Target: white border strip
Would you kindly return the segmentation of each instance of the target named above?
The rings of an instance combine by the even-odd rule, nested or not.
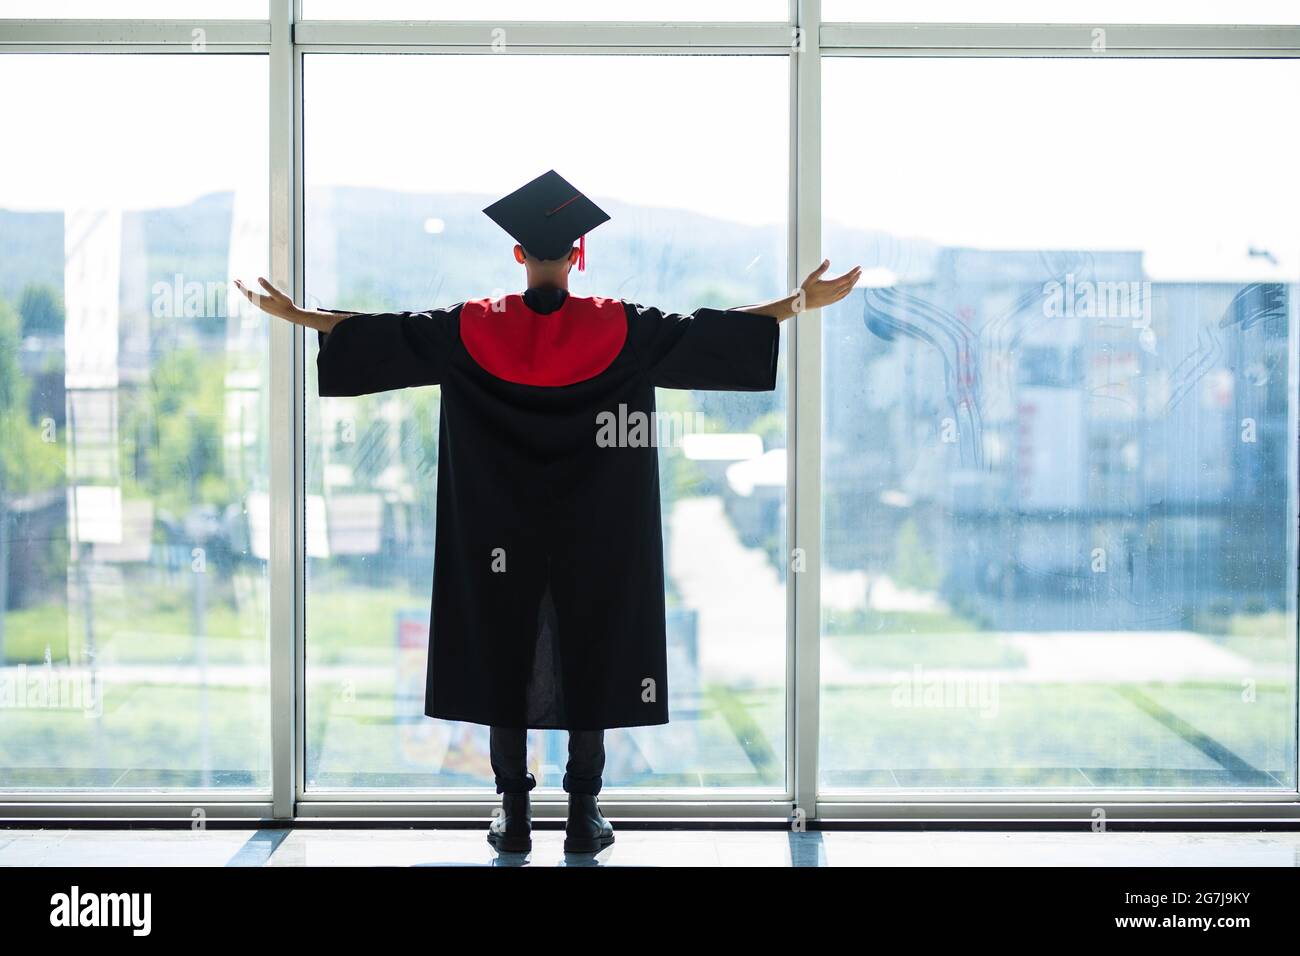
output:
[[[918,803],[903,801],[872,803],[821,803],[819,817],[824,821],[911,825],[928,822],[957,824],[1068,823],[1091,827],[1104,822],[1217,823],[1249,827],[1266,823],[1300,824],[1300,810],[1294,803],[1240,800],[1195,803],[1099,801],[1082,802],[972,802]],[[123,821],[232,820],[291,822],[276,816],[269,801],[219,801],[207,798],[181,802],[153,800],[127,801],[119,796],[116,801],[82,802],[65,799],[36,803],[0,803],[0,821],[20,824],[26,821],[119,820]],[[292,821],[332,820],[343,826],[354,820],[431,822],[439,820],[474,820],[486,822],[500,803],[493,793],[474,800],[463,795],[443,802],[410,798],[371,802],[354,793],[349,800],[311,802],[302,804]],[[612,819],[754,821],[787,821],[791,805],[785,801],[696,800],[661,802],[611,796],[602,796],[601,807]],[[568,808],[563,794],[537,796],[532,803],[535,818],[563,818]]]
[[[204,45],[209,48],[233,46],[268,49],[272,42],[272,23],[264,20],[206,20],[195,18],[180,20],[20,20],[0,19],[0,46],[9,44],[74,46],[170,46],[182,51],[189,50],[196,41],[195,30],[201,30]]]
[[[1178,26],[1131,24],[895,24],[883,25],[834,23],[821,26],[822,50],[941,51],[1012,54],[1022,51],[1057,52],[1081,52],[1096,56],[1117,52],[1174,52],[1191,54],[1236,51],[1259,55],[1273,52],[1300,51],[1300,26]],[[1093,52],[1095,30],[1104,32],[1105,51]]]
[[[300,46],[427,46],[476,48],[489,51],[496,47],[506,50],[523,47],[547,47],[551,48],[594,47],[610,51],[631,47],[746,47],[789,51],[792,27],[786,23],[703,23],[619,22],[615,23],[496,21],[439,22],[422,21],[307,21],[297,24],[296,41]]]

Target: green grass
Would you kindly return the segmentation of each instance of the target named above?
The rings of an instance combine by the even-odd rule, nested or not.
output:
[[[1236,615],[1229,619],[1227,633],[1216,637],[1216,641],[1226,649],[1239,654],[1258,664],[1294,664],[1297,659],[1297,635],[1294,626],[1288,627],[1287,616],[1277,611],[1264,614],[1250,615]]]
[[[306,611],[307,656],[313,664],[380,662],[391,660],[396,642],[397,616],[399,611],[415,612],[427,619],[432,594],[422,592],[338,587],[316,589],[309,593]]]
[[[192,577],[186,574],[176,587],[132,582],[122,586],[99,586],[95,588],[93,639],[100,662],[131,663],[179,662],[193,660],[196,648]],[[38,662],[45,660],[47,643],[53,660],[82,660],[89,645],[82,608],[51,604],[11,611],[6,617],[5,647],[7,663]],[[210,663],[235,663],[264,660],[265,622],[261,599],[241,615],[232,601],[219,594],[206,602],[203,626],[208,642],[208,656]]]
[[[1279,786],[1283,784],[1228,774],[1223,765],[1136,704],[1130,693],[1143,694],[1259,771],[1291,775],[1293,744],[1289,730],[1295,712],[1288,686],[1261,685],[1254,705],[1240,704],[1240,688],[1232,684],[1207,684],[1194,689],[1180,685],[1026,684],[1003,682],[990,685],[995,706],[947,706],[903,693],[895,685],[828,687],[823,692],[821,715],[823,781],[832,786],[897,786],[906,780],[921,786],[1141,786]]]
[[[69,615],[63,606],[52,604],[45,604],[11,611],[5,617],[4,645],[7,663],[37,662],[44,660],[48,644],[52,660],[64,660],[68,655]]]
[[[101,588],[96,594],[94,638],[100,662],[120,663],[187,663],[195,660],[196,646],[192,592],[162,587],[133,585],[114,592]],[[308,595],[308,658],[314,663],[357,663],[366,659],[379,660],[393,652],[397,610],[428,613],[430,595],[411,591],[322,587]],[[70,647],[75,661],[80,661],[87,645],[83,614],[53,603],[9,612],[5,619],[5,647],[7,664],[44,662],[48,643],[53,661],[68,660]],[[230,600],[211,600],[205,606],[204,626],[210,664],[265,662],[264,589],[253,606],[241,614]]]
[[[231,786],[261,788],[269,787],[269,708],[264,687],[212,687],[206,692],[207,720],[202,719],[204,695],[197,686],[170,686],[128,681],[103,688],[101,714],[73,707],[65,709],[12,709],[4,712],[4,732],[0,734],[0,785],[11,787],[178,787]],[[205,746],[210,774],[201,773]]]
[[[1262,679],[1249,694],[1232,682],[1133,685],[991,682],[982,688],[995,696],[963,707],[907,697],[895,683],[824,687],[821,704],[823,782],[829,787],[924,786],[980,787],[1033,786],[1196,787],[1293,786],[1294,687]],[[269,765],[268,693],[264,682],[208,690],[208,719],[201,718],[202,694],[197,687],[130,679],[107,688],[103,716],[93,718],[75,710],[8,709],[0,726],[0,786],[265,786]],[[407,671],[404,701],[397,701],[396,614],[427,614],[428,594],[411,589],[373,589],[322,578],[314,580],[307,607],[309,664],[344,667],[339,677],[314,676],[306,692],[309,762],[323,780],[378,785],[482,785],[481,755],[464,755],[454,739],[445,778],[420,770],[435,725],[421,716],[422,667]],[[612,779],[633,786],[780,787],[786,774],[785,694],[782,688],[745,689],[715,684],[705,687],[693,733],[698,773],[667,775],[634,759],[611,766]],[[977,687],[981,670],[1015,670],[1025,662],[996,632],[979,631],[959,616],[946,614],[873,615],[870,628],[826,635],[824,643],[853,668],[910,674],[913,667],[966,669]],[[96,591],[96,631],[101,663],[192,664],[197,646],[190,632],[192,591],[133,586]],[[242,617],[229,594],[213,598],[206,619],[211,664],[244,663],[254,675],[267,673],[263,588],[260,581]],[[43,661],[47,641],[57,662],[68,642],[79,656],[83,629],[79,614],[53,604],[11,612],[5,621],[9,661]],[[1273,666],[1295,661],[1295,640],[1282,615],[1238,616],[1226,633],[1209,638],[1252,661]],[[738,754],[744,755],[746,769],[710,772],[710,754]],[[379,668],[377,675],[348,677],[347,666]],[[213,774],[199,773],[205,747]]]
[[[828,635],[853,635],[891,633],[934,633],[979,631],[977,622],[950,611],[882,612],[854,609],[829,611],[823,613],[823,632]]]
[[[997,686],[993,707],[944,707],[900,698],[894,686],[828,687],[822,695],[822,781],[831,788],[854,787],[1282,787],[1288,780],[1290,688],[1270,685],[1259,688],[1255,703],[1245,704],[1234,685],[1004,685]],[[198,688],[126,683],[108,688],[103,716],[97,720],[76,710],[7,711],[0,755],[7,786],[200,786],[201,720]],[[483,782],[483,770],[453,756],[444,763],[457,772],[442,780],[420,769],[420,747],[433,725],[418,716],[418,701],[406,700],[400,720],[391,682],[361,682],[349,687],[318,679],[308,690],[308,719],[312,774],[325,782],[374,786],[409,785],[414,774],[426,785]],[[701,762],[698,773],[669,775],[611,763],[611,785],[660,786],[780,787],[784,777],[784,695],[779,689],[747,690],[708,686],[693,744]],[[262,688],[214,688],[209,692],[208,745],[215,773],[209,785],[265,786],[268,771],[266,701]],[[1275,781],[1233,772],[1131,699],[1134,691],[1220,745],[1254,771],[1276,773]],[[748,759],[750,771],[710,772],[709,753],[718,747],[734,753],[737,743]]]

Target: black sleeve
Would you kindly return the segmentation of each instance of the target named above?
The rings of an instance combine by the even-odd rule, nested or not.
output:
[[[780,325],[775,317],[738,311],[701,308],[690,314],[665,313],[655,308],[625,302],[628,314],[629,332],[644,368],[654,385],[666,388],[705,390],[768,391],[775,389],[780,343]]]
[[[317,356],[318,386],[320,396],[355,396],[414,386],[438,384],[455,339],[455,321],[461,305],[419,312],[358,313],[342,320],[329,332],[318,332],[319,351]],[[322,309],[334,313],[347,310]]]

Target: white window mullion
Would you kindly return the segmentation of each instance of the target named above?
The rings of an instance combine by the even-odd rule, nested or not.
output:
[[[819,728],[820,573],[821,505],[820,471],[821,403],[821,352],[820,317],[816,312],[797,315],[787,333],[792,346],[789,367],[794,398],[791,409],[788,506],[790,514],[791,581],[793,642],[791,691],[794,715],[793,754],[795,807],[808,818],[816,818]],[[799,0],[799,33],[793,55],[795,96],[793,106],[794,255],[790,258],[792,286],[796,284],[821,261],[820,152],[820,67],[819,28],[820,0]]]
[[[299,499],[301,482],[301,447],[302,337],[297,327],[283,321],[271,320],[270,417],[271,452],[270,471],[270,630],[273,816],[282,820],[293,816],[298,792],[299,757],[297,700],[301,697],[298,639],[301,619],[300,572],[302,559]],[[295,260],[295,215],[298,94],[295,81],[295,53],[292,42],[293,0],[273,0],[271,25],[269,174],[270,278],[278,287],[297,291]]]

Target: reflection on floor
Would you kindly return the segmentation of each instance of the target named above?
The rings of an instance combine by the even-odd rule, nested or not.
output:
[[[496,854],[485,841],[483,831],[462,829],[143,830],[13,830],[0,830],[0,866],[494,866],[1188,866],[1300,866],[1300,832],[1247,833],[933,832],[836,831],[791,833],[777,831],[619,830],[616,844],[596,856],[564,854],[561,830],[536,830],[532,854]]]

